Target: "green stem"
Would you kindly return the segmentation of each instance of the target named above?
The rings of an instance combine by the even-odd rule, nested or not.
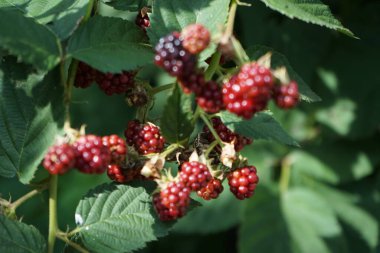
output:
[[[221,53],[219,52],[215,52],[217,53],[214,53],[211,59],[211,60],[210,64],[205,73],[205,78],[207,81],[210,80],[218,68],[220,61],[221,57]]]
[[[176,143],[174,144],[169,145],[167,149],[163,152],[161,154],[162,157],[165,157],[169,155],[180,147],[180,145]]]
[[[236,14],[237,6],[238,5],[236,1],[237,0],[232,0],[229,12],[228,20],[227,22],[225,36],[229,38],[233,35],[233,31],[235,18]]]
[[[94,7],[95,0],[90,0],[87,7],[86,13],[81,23],[83,24],[84,23],[91,17],[92,11]]]
[[[35,189],[29,192],[18,199],[14,202],[9,205],[9,208],[15,210],[22,204],[29,199],[33,197],[41,192],[46,189],[47,189],[47,186],[44,186],[44,187],[37,189]]]
[[[88,251],[82,247],[78,244],[68,239],[67,234],[60,231],[58,231],[56,235],[57,238],[63,241],[69,245],[73,248],[82,253],[89,253],[89,251]]]
[[[193,124],[197,121],[199,117],[202,112],[202,109],[198,106],[197,106],[194,113],[193,118],[192,120]]]
[[[223,147],[224,146],[223,141],[222,141],[212,125],[210,121],[204,113],[201,113],[200,116],[201,118],[207,126],[217,142],[219,142],[217,143]]]
[[[55,239],[56,241],[57,226],[58,222],[57,221],[57,192],[58,176],[56,175],[52,175],[50,182],[49,191],[49,224],[48,245],[48,253],[53,253],[54,251]]]
[[[169,84],[168,84],[160,86],[153,88],[149,91],[151,95],[154,95],[163,91],[171,89],[174,87],[175,83],[171,83]]]
[[[291,166],[290,162],[288,158],[284,158],[281,164],[281,172],[279,184],[280,191],[281,193],[285,193],[287,190],[289,185],[290,177],[290,170]]]

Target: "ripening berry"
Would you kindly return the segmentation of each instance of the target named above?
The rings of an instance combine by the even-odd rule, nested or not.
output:
[[[134,86],[134,79],[135,73],[124,71],[121,73],[116,74],[108,73],[99,73],[96,80],[100,89],[104,91],[107,95],[119,94],[123,94]]]
[[[273,98],[277,106],[283,109],[289,109],[293,108],[298,104],[299,100],[299,94],[297,82],[293,81],[288,84],[289,85],[284,85],[276,86],[274,89]]]
[[[104,146],[106,146],[109,150],[111,154],[111,163],[114,164],[120,164],[124,162],[126,157],[127,150],[126,143],[123,139],[116,135],[111,135],[109,136],[103,136],[102,138],[102,142]]]
[[[224,109],[225,107],[223,101],[223,97],[222,90],[216,82],[211,80],[211,81],[206,82],[204,86],[201,90],[200,93],[196,95],[196,101],[197,103],[205,112],[213,114],[218,112]]]
[[[220,180],[215,178],[213,178],[213,179],[209,181],[207,185],[201,189],[197,191],[198,196],[202,197],[205,200],[209,200],[218,198],[220,194],[223,190],[224,188]]]
[[[135,22],[135,24],[145,31],[146,31],[147,28],[150,27],[150,20],[148,15],[146,11],[141,10],[136,17]]]
[[[90,86],[93,82],[95,82],[100,72],[88,65],[83,62],[79,62],[74,83],[74,86],[80,88],[86,88]]]
[[[251,118],[255,113],[265,109],[271,97],[273,88],[273,77],[270,69],[259,65],[254,62],[245,64],[242,66],[240,72],[235,75],[225,82],[223,88],[223,100],[227,110],[247,119]]]
[[[203,25],[199,24],[191,24],[184,28],[181,33],[181,37],[183,41],[183,47],[191,53],[194,54],[198,54],[204,50],[206,48],[207,48],[210,42],[210,32]]]
[[[75,154],[74,150],[72,146],[66,143],[63,144],[51,146],[48,151],[44,158],[43,165],[44,168],[49,171],[50,174],[63,174],[73,167],[74,167],[75,161]]]
[[[144,178],[141,174],[141,167],[133,167],[123,166],[115,164],[112,164],[107,166],[107,174],[110,179],[116,182],[121,183],[126,183],[131,181],[140,179],[144,179]]]
[[[186,162],[181,165],[181,170],[179,174],[180,180],[183,184],[191,190],[193,191],[197,191],[206,186],[207,184],[212,178],[211,174],[209,170],[205,164],[199,162],[193,161],[191,162]]]
[[[238,199],[243,200],[243,199],[251,197],[253,194],[257,184],[259,180],[257,174],[256,168],[253,166],[248,166],[246,167],[240,168],[235,170],[235,171],[229,173],[227,177],[229,186],[230,186],[230,190]]]

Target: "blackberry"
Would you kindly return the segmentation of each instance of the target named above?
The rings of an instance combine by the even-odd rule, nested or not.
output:
[[[213,114],[218,112],[224,109],[223,98],[222,90],[216,82],[211,80],[206,83],[199,94],[196,95],[196,101],[197,103],[205,112]]]
[[[146,33],[146,30],[149,26],[150,28],[150,20],[148,14],[148,10],[146,8],[142,8],[144,9],[141,9],[136,17],[135,22],[135,24],[145,31]]]
[[[74,150],[72,146],[66,143],[63,144],[51,146],[48,151],[44,158],[43,163],[43,167],[47,170],[48,170],[50,174],[63,174],[65,173],[75,165],[75,154]]]
[[[227,177],[230,188],[230,191],[240,200],[251,197],[253,194],[257,184],[259,180],[257,174],[256,168],[253,166],[249,166],[241,168],[240,168],[230,173]]]
[[[193,92],[197,95],[201,95],[206,86],[207,82],[205,79],[204,74],[200,72],[193,72],[188,75],[179,77],[178,81],[182,88],[184,92],[184,93],[189,94]]]
[[[181,170],[179,174],[180,180],[183,184],[191,190],[196,191],[200,190],[202,188],[206,187],[207,184],[212,178],[211,174],[206,165],[199,162],[193,161],[191,162],[186,162],[181,165]]]
[[[154,59],[156,65],[161,67],[171,75],[177,77],[186,75],[194,71],[196,67],[196,57],[185,49],[183,48],[182,43],[182,39],[180,39],[180,34],[177,32],[173,32],[165,37],[161,38],[155,48],[156,55]]]
[[[109,150],[111,154],[111,163],[118,164],[120,164],[124,162],[126,157],[127,149],[125,141],[123,139],[116,135],[109,135],[111,136],[106,136],[102,137],[102,141],[103,145],[107,147]]]
[[[74,86],[80,88],[86,88],[90,86],[93,82],[95,82],[100,72],[88,65],[83,62],[79,62],[78,65],[77,71],[74,83]]]
[[[204,50],[206,48],[207,48],[210,42],[210,33],[203,25],[199,24],[191,24],[184,28],[181,33],[181,37],[183,41],[183,47],[193,54],[198,54]]]
[[[273,97],[275,102],[277,106],[283,109],[290,109],[294,107],[298,104],[299,98],[298,84],[294,81],[291,81],[288,85],[284,85],[276,86],[274,89]]]
[[[120,94],[125,93],[126,91],[134,86],[134,78],[135,74],[136,73],[132,72],[122,71],[124,72],[116,74],[108,73],[99,73],[97,77],[97,82],[100,89],[104,91],[107,95]]]
[[[85,135],[80,137],[75,141],[73,145],[75,152],[76,160],[75,167],[80,171],[84,173],[91,174],[95,174],[93,173],[99,174],[104,172],[107,168],[110,163],[111,159],[111,154],[108,148],[103,145],[101,137],[93,135]]]
[[[128,127],[125,131],[125,135],[128,145],[133,146],[138,153],[144,155],[152,153],[159,153],[163,150],[165,141],[164,137],[162,136],[158,127],[151,123],[147,123],[145,124],[141,123],[137,120],[133,120],[128,123]]]
[[[131,167],[112,164],[113,165],[108,165],[107,172],[108,177],[112,180],[119,183],[126,183],[131,181],[140,179],[144,179],[144,178],[141,174],[141,167]]]
[[[224,83],[223,90],[223,100],[227,110],[247,119],[251,118],[255,113],[265,109],[272,95],[273,83],[273,77],[270,69],[261,66],[254,62],[252,63],[248,63],[243,65],[239,73],[235,75],[228,81]]]
[[[202,197],[205,201],[206,200],[216,199],[224,189],[224,188],[220,180],[219,179],[213,178],[214,179],[210,180],[206,186],[197,191],[198,196]]]

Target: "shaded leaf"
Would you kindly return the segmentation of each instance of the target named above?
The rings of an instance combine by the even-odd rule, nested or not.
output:
[[[134,11],[138,11],[143,7],[148,6],[148,0],[131,0],[127,1],[123,0],[111,0],[107,2],[106,3],[106,4],[111,6],[116,9],[121,10]]]
[[[68,45],[68,54],[73,57],[90,65],[95,68],[104,72],[120,72],[123,70],[133,70],[139,67],[153,62],[153,52],[150,46],[144,43],[145,36],[143,31],[137,27],[134,23],[118,18],[95,16],[77,30],[70,39]]]
[[[32,253],[37,253],[46,252],[46,243],[44,238],[36,228],[20,222],[19,221],[11,220],[0,214],[0,252],[19,253],[23,253],[27,252]]]

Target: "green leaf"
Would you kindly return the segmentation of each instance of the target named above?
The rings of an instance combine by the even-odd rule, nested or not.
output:
[[[305,150],[300,151],[296,151],[290,154],[289,158],[292,162],[293,170],[331,184],[340,184],[355,181],[370,175],[373,171],[373,167],[377,164],[379,159],[378,155],[379,149],[374,149],[372,152],[371,148],[376,148],[377,144],[368,142],[362,144],[358,143],[353,144],[352,142],[339,142],[335,143],[324,143],[310,147],[306,147]]]
[[[109,5],[116,9],[120,10],[129,11],[138,11],[143,7],[148,6],[148,0],[131,0],[127,1],[123,0],[111,0],[105,3],[105,4]]]
[[[101,71],[106,72],[120,72],[123,70],[131,70],[136,68],[153,62],[153,52],[150,46],[144,43],[145,36],[143,31],[137,27],[134,23],[118,18],[95,16],[77,30],[70,39],[68,45],[68,54],[77,59],[84,62]]]
[[[309,252],[312,248],[314,252],[326,253],[331,252],[323,238],[332,238],[340,236],[341,230],[340,226],[336,217],[328,202],[317,194],[305,188],[299,188],[291,189],[281,195],[276,191],[270,189],[265,186],[260,186],[253,199],[249,201],[244,214],[244,219],[240,230],[239,247],[241,253],[250,252]]]
[[[161,125],[160,123],[161,130],[167,141],[171,143],[181,143],[189,138],[194,129],[194,124],[192,121],[193,114],[191,97],[183,93],[179,87],[176,84],[172,93],[168,99],[166,104],[164,108],[163,115],[161,119]]]
[[[0,47],[6,49],[12,54],[18,56],[24,62],[32,64],[42,70],[49,70],[59,63],[61,51],[60,45],[57,37],[48,29],[44,26],[37,23],[32,19],[24,17],[19,11],[12,11],[4,9],[0,9]]]
[[[157,237],[163,234],[162,228],[156,233],[155,218],[152,214],[151,198],[144,188],[140,187],[136,188],[126,185],[104,184],[91,191],[80,201],[75,213],[76,221],[79,226],[77,230],[85,246],[93,252],[109,253],[114,252],[129,252],[144,247],[146,243],[157,239]]]
[[[214,200],[208,201],[198,198],[202,206],[201,208],[197,208],[178,221],[174,227],[174,232],[189,234],[206,234],[222,232],[237,225],[241,218],[243,203],[242,201],[236,199],[234,195],[229,191],[228,184],[224,183],[224,190],[218,198]],[[207,226],[203,225],[207,224]]]
[[[36,228],[20,222],[19,221],[11,220],[0,214],[0,252],[19,253],[27,253],[25,252],[33,253],[37,253],[46,252],[46,243],[44,238]]]
[[[45,151],[52,143],[63,124],[63,90],[60,84],[59,74],[58,70],[51,71],[47,75],[39,74],[30,74],[28,66],[16,62],[15,58],[0,58],[0,97],[1,95],[0,105],[0,176],[12,177],[17,174],[21,182],[26,184],[32,179],[37,168],[44,155]]]
[[[205,26],[209,30],[212,35],[216,35],[226,21],[228,13],[229,4],[230,0],[219,0],[207,1],[199,0],[189,1],[167,0],[153,1],[152,13],[150,16],[151,26],[147,29],[151,44],[155,45],[161,37],[165,36],[174,31],[181,31],[186,26],[193,23],[199,23]],[[216,44],[212,43],[206,50],[201,53],[200,59],[203,60],[207,59],[216,49]]]
[[[328,6],[324,4],[318,0],[284,0],[280,1],[274,0],[260,0],[263,2],[270,8],[279,12],[291,18],[296,18],[306,22],[315,24],[326,27],[333,30],[336,30],[345,34],[352,37],[355,37],[353,33],[342,25],[332,14]]]
[[[302,99],[308,102],[312,102],[321,101],[321,98],[313,92],[310,88],[300,76],[294,70],[284,55],[280,53],[275,51],[271,48],[265,46],[257,45],[250,47],[247,51],[247,53],[252,60],[256,60],[268,52],[272,52],[271,63],[271,68],[275,69],[282,66],[286,67],[288,73],[290,78],[296,81],[299,87],[299,91],[301,95],[301,99]]]
[[[245,120],[229,112],[224,111],[219,113],[220,117],[225,125],[233,131],[245,136],[255,139],[271,140],[288,145],[299,146],[297,142],[291,137],[290,137],[277,121],[273,118],[272,114],[268,112],[262,112],[255,114],[255,116],[249,120]]]

